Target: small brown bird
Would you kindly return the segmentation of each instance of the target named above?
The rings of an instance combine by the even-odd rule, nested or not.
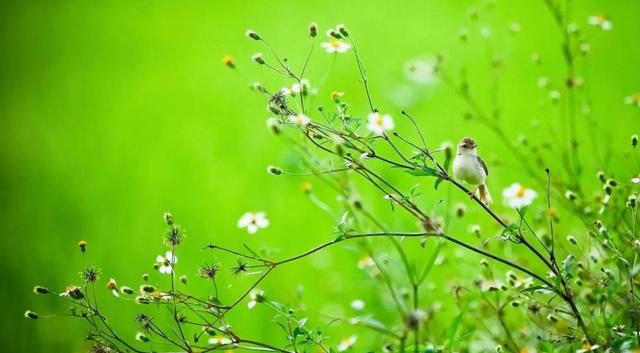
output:
[[[481,201],[487,205],[492,202],[490,194],[486,185],[486,179],[488,175],[488,169],[482,158],[477,155],[477,145],[475,141],[469,137],[465,137],[458,145],[457,154],[453,163],[453,173],[455,178],[462,181],[475,186],[474,193]]]

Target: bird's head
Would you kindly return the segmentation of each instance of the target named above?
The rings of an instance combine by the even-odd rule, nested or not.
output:
[[[475,153],[477,145],[477,144],[472,138],[466,137],[458,144],[458,154],[460,154]]]

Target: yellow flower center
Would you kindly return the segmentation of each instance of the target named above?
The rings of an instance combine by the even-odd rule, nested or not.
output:
[[[383,120],[382,116],[379,114],[378,114],[375,121],[376,125],[381,126],[383,126],[384,121]]]
[[[520,186],[516,192],[516,196],[520,198],[524,197],[526,191],[524,187]]]
[[[640,102],[640,92],[636,92],[632,94],[632,100],[635,102]]]
[[[331,43],[332,47],[335,49],[339,48],[340,46],[341,48],[342,42],[340,40],[336,39],[334,39]]]

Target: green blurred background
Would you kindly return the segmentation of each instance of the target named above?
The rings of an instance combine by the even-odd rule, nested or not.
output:
[[[216,259],[200,248],[208,243],[278,249],[275,258],[294,254],[330,238],[334,219],[318,210],[299,189],[305,178],[269,177],[264,170],[269,163],[299,171],[296,153],[265,129],[265,99],[246,88],[255,79],[273,89],[287,83],[250,62],[251,53],[267,50],[243,36],[248,27],[260,32],[298,68],[308,49],[306,25],[315,20],[324,29],[345,22],[355,39],[367,69],[376,106],[400,119],[399,110],[406,107],[418,119],[433,146],[473,134],[492,169],[490,185],[497,199],[501,189],[515,181],[528,182],[514,166],[512,158],[484,127],[464,120],[465,106],[441,83],[418,89],[405,78],[404,67],[406,60],[442,53],[452,69],[467,64],[474,87],[485,105],[492,80],[488,66],[486,46],[479,33],[482,26],[491,26],[493,53],[505,61],[499,99],[503,109],[503,126],[516,137],[525,133],[532,141],[548,135],[543,127],[531,128],[531,120],[556,119],[546,95],[535,83],[542,74],[561,84],[564,67],[560,54],[559,33],[542,1],[498,1],[490,11],[484,2],[468,1],[322,1],[26,1],[2,3],[0,109],[3,137],[0,141],[0,193],[3,223],[2,289],[1,344],[5,352],[79,352],[85,350],[85,324],[61,317],[35,322],[22,319],[25,308],[44,314],[67,311],[67,305],[54,298],[34,296],[30,290],[35,283],[58,289],[78,281],[83,261],[76,244],[81,239],[89,242],[87,261],[102,269],[101,289],[109,277],[136,288],[143,272],[151,272],[155,256],[165,251],[161,241],[163,211],[171,211],[189,234],[178,255],[180,272],[189,275],[195,290],[206,291],[196,277],[196,266]],[[593,34],[589,65],[579,67],[589,87],[594,117],[613,131],[612,139],[602,141],[620,150],[639,126],[638,110],[622,104],[624,97],[640,89],[639,1],[575,1],[574,21]],[[309,317],[318,322],[327,322],[326,313],[349,313],[349,301],[362,297],[384,322],[394,318],[383,294],[354,266],[361,255],[353,245],[344,245],[278,271],[262,285],[271,298],[291,303],[302,286]],[[308,73],[313,84],[327,78],[313,104],[329,104],[329,92],[343,90],[356,115],[363,116],[368,110],[351,53],[335,58],[317,48]],[[432,288],[424,304],[442,302],[451,282],[468,278],[479,258],[468,255],[468,261],[446,263],[432,272]],[[254,338],[281,343],[268,311],[258,308],[250,313],[242,309],[232,324]],[[105,290],[99,299],[124,337],[134,337],[133,316],[140,308],[129,302],[118,302]],[[406,217],[392,214],[377,192],[364,184],[359,190],[367,206],[382,212],[388,225],[413,229],[417,226]],[[236,228],[236,220],[247,210],[265,210],[273,225],[253,236]],[[587,16],[600,13],[610,16],[615,28],[608,34],[586,26]],[[434,194],[430,180],[423,188],[429,195],[421,200],[427,208],[447,193],[446,187]],[[360,349],[377,349],[378,340],[361,335]],[[221,65],[221,58],[232,54],[238,67],[237,73]],[[457,39],[459,27],[469,28],[469,44],[461,45]],[[508,33],[510,22],[519,21],[523,31],[514,37]],[[531,53],[540,52],[544,65],[541,69],[531,64]],[[442,324],[457,313],[454,306],[444,306]],[[344,327],[330,333],[334,341],[354,331]],[[333,195],[317,185],[318,196],[333,204]],[[595,169],[603,157],[589,155],[587,168]],[[451,233],[466,234],[466,224],[452,224]],[[237,292],[250,281],[240,279],[229,291]],[[485,218],[477,211],[470,211],[470,223]],[[471,23],[468,13],[477,8],[480,19]],[[416,250],[412,255],[418,262],[426,253]],[[623,160],[610,160],[610,165],[624,167]],[[161,283],[167,279],[154,274],[151,281]],[[581,138],[588,136],[585,125],[581,123]],[[446,253],[456,257],[456,249],[447,247]],[[503,168],[492,163],[500,157]],[[399,131],[410,127],[398,122]]]

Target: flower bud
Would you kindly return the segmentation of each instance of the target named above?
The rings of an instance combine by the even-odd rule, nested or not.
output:
[[[135,302],[139,304],[150,304],[150,299],[148,297],[140,295],[135,298]]]
[[[145,284],[140,286],[140,292],[149,293],[153,293],[155,291],[155,287],[147,284]]]
[[[131,288],[126,286],[122,286],[120,289],[120,292],[127,295],[130,295],[134,293],[134,290]]]
[[[604,185],[603,188],[604,192],[608,195],[611,195],[612,194],[612,190],[613,190],[611,186],[609,185]],[[606,197],[605,200],[606,202]]]
[[[571,235],[568,235],[566,238],[571,244],[576,245],[577,245],[577,241],[576,238]]]
[[[302,184],[301,189],[303,192],[303,193],[307,194],[311,193],[312,189],[312,184],[307,182],[306,182]]]
[[[86,251],[87,246],[87,242],[83,240],[78,242],[78,245],[82,253],[85,253]]]
[[[344,37],[349,37],[349,34],[344,24],[340,24],[336,26],[336,30]]]
[[[313,38],[315,38],[317,35],[317,24],[314,22],[309,25],[309,36]]]
[[[106,285],[107,289],[113,290],[117,290],[117,284],[115,280],[116,279],[111,278]]]
[[[332,100],[336,103],[339,103],[341,97],[344,96],[344,92],[334,91],[330,94]]]
[[[280,175],[282,174],[282,170],[279,168],[271,165],[267,167],[267,171],[269,174],[276,175]]]
[[[233,69],[234,67],[235,69],[235,64],[232,57],[228,55],[226,56],[224,56],[222,60],[223,64],[228,67]]]
[[[145,334],[141,332],[138,332],[135,337],[136,340],[141,342],[145,342],[145,343],[150,341],[150,338]]]
[[[37,294],[49,294],[50,292],[47,288],[40,286],[36,286],[33,288],[33,292]]]
[[[262,53],[255,53],[251,58],[251,60],[261,65],[265,64],[265,59],[264,61]]]
[[[577,196],[573,191],[568,190],[568,191],[565,192],[565,198],[572,201],[576,200]]]
[[[169,226],[173,225],[175,222],[175,220],[171,213],[167,212],[165,212],[163,216],[163,218],[166,224]]]
[[[637,134],[635,134],[631,136],[631,144],[634,149],[638,144],[638,139],[639,139]]]
[[[607,186],[609,186],[613,188],[617,186],[618,186],[618,182],[616,180],[612,179],[608,179],[606,182]]]
[[[340,33],[333,29],[330,29],[326,32],[328,36],[338,39],[341,39],[342,37],[342,35]]]
[[[545,318],[550,321],[556,323],[558,322],[558,318],[555,316],[551,314],[550,314]]]
[[[39,319],[39,315],[33,311],[27,310],[24,314],[25,317],[29,319],[35,320]]]
[[[596,177],[603,183],[606,182],[606,177],[604,172],[603,171],[599,171],[596,173]]]
[[[251,39],[256,40],[260,40],[261,38],[255,31],[251,30],[247,30],[245,33],[246,36]]]
[[[280,124],[277,119],[272,117],[272,118],[267,119],[267,126],[273,133],[277,135],[278,134],[281,132],[280,125]]]
[[[188,280],[187,276],[186,275],[182,275],[182,277],[181,275],[179,279],[180,281],[180,282],[186,285]]]
[[[466,212],[466,206],[462,203],[458,203],[457,205],[456,203],[455,210],[456,216],[460,218],[463,217]]]
[[[146,273],[142,275],[142,279],[146,282],[147,282],[149,278],[149,274]]]

